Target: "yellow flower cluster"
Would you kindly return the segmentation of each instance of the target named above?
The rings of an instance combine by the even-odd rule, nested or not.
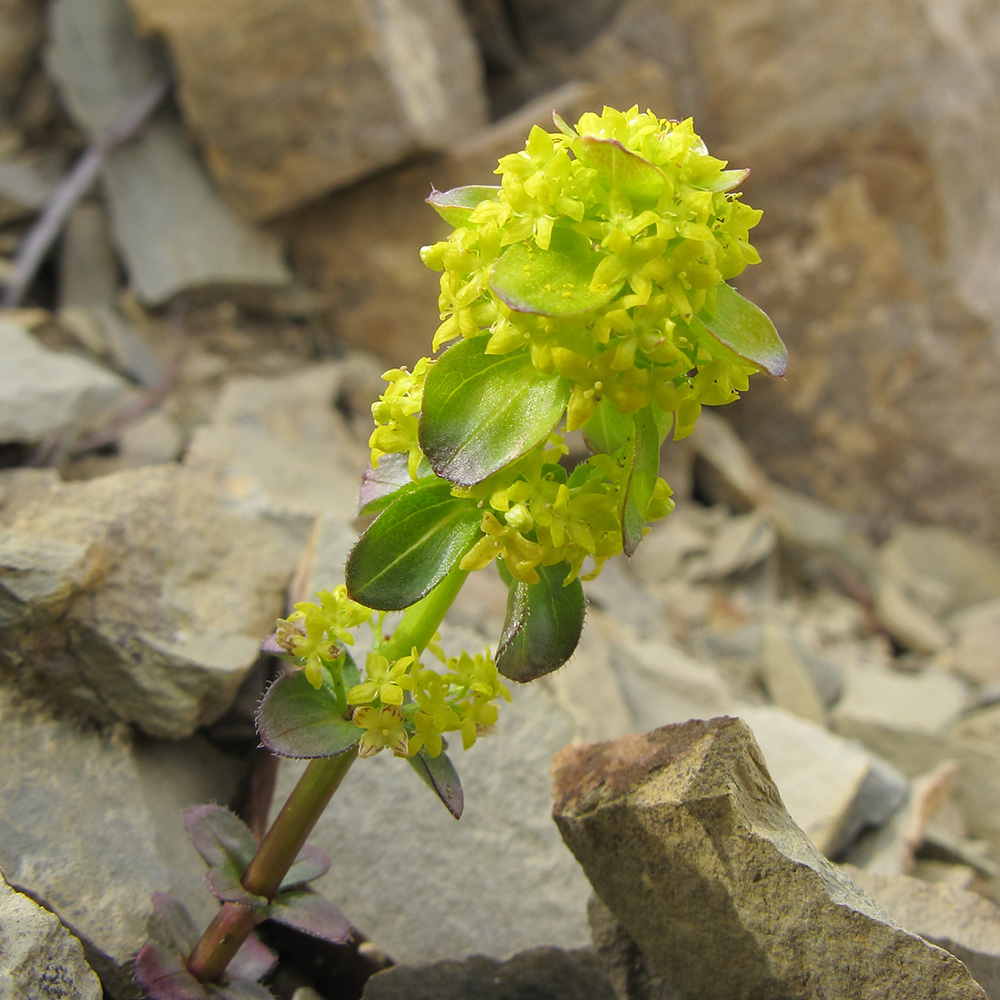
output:
[[[317,689],[322,685],[322,666],[338,659],[341,654],[342,644],[354,645],[354,637],[349,630],[371,620],[373,611],[349,599],[345,585],[339,585],[332,591],[322,591],[317,594],[318,602],[300,602],[295,604],[293,613],[286,619],[278,619],[276,627],[276,643],[286,652],[298,660],[312,686]]]
[[[415,650],[392,663],[378,652],[368,653],[365,680],[351,688],[347,695],[348,704],[356,706],[351,719],[364,730],[359,751],[361,757],[373,756],[388,747],[397,756],[413,756],[424,749],[432,758],[442,754],[444,733],[460,732],[464,748],[469,749],[482,734],[496,723],[498,716],[496,701],[500,698],[510,700],[509,691],[499,678],[494,661],[489,653],[470,656],[467,652],[443,661],[444,670],[425,668]]]
[[[717,405],[734,399],[757,368],[706,335],[696,315],[714,315],[716,287],[759,259],[747,236],[762,214],[744,205],[730,189],[740,184],[747,171],[725,169],[725,162],[709,156],[690,119],[677,123],[632,108],[623,113],[606,107],[601,115],[585,114],[572,130],[559,120],[559,133],[533,128],[523,151],[500,159],[501,188],[475,206],[449,238],[421,251],[426,265],[442,272],[439,304],[442,320],[434,340],[434,351],[457,337],[489,336],[489,355],[527,349],[540,372],[561,374],[573,383],[567,421],[568,430],[585,425],[603,397],[623,413],[633,413],[653,402],[666,413],[676,414],[675,438],[690,432],[701,404]],[[493,278],[495,264],[523,244],[527,253],[572,251],[594,261],[580,309],[561,310],[513,303]]]
[[[372,468],[376,466],[379,458],[384,454],[404,452],[408,454],[408,467],[411,478],[415,480],[422,455],[418,441],[418,422],[422,399],[424,382],[431,360],[422,357],[416,364],[412,373],[405,368],[390,369],[381,376],[388,384],[388,388],[372,406],[372,415],[376,426],[369,439]]]

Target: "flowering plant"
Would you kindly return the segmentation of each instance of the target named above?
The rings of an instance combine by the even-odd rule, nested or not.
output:
[[[387,388],[372,408],[371,465],[361,488],[361,514],[375,517],[349,556],[345,584],[300,604],[278,626],[273,642],[294,669],[272,685],[259,708],[258,727],[263,743],[278,754],[312,761],[260,847],[234,816],[216,807],[198,807],[188,814],[189,833],[210,867],[208,883],[224,906],[199,940],[171,900],[157,904],[165,931],[139,954],[136,975],[154,998],[266,996],[254,982],[269,965],[249,932],[262,919],[276,920],[343,942],[351,928],[341,914],[303,886],[330,866],[304,840],[353,761],[387,749],[408,761],[457,818],[463,807],[460,780],[445,751],[449,734],[470,746],[498,720],[497,701],[510,698],[503,680],[530,681],[565,664],[579,641],[586,607],[581,580],[593,579],[612,555],[633,554],[649,524],[672,511],[671,489],[658,475],[660,444],[690,434],[702,407],[734,401],[757,370],[779,377],[785,371],[786,351],[767,317],[726,283],[759,258],[747,236],[760,217],[735,191],[748,174],[710,156],[689,121],[667,121],[635,108],[584,115],[572,128],[555,114],[555,133],[533,127],[524,150],[499,160],[500,184],[432,192],[428,202],[454,229],[447,239],[422,249],[423,262],[440,272],[440,324],[432,341],[434,356],[384,374]],[[446,656],[435,633],[468,574],[495,561],[508,590],[506,620],[495,650]],[[367,623],[374,634],[362,673],[350,655],[354,629]],[[567,435],[578,431],[592,454],[570,467]],[[383,636],[386,613],[404,612],[390,636]]]

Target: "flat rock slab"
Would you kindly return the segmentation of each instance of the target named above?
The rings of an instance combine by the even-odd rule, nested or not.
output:
[[[39,700],[23,697],[7,683],[0,684],[0,867],[8,882],[52,910],[81,941],[88,961],[101,978],[110,997],[134,996],[129,965],[146,937],[153,891],[169,892],[189,906],[197,921],[208,921],[217,906],[203,884],[205,867],[187,840],[181,817],[186,807],[206,801],[228,801],[235,791],[239,767],[200,738],[168,744],[131,739],[123,730],[103,731],[65,716],[53,715]],[[35,998],[48,995],[29,991],[15,996]]]
[[[223,715],[259,654],[259,644],[284,609],[284,593],[309,530],[311,518],[267,516],[238,510],[221,499],[218,483],[210,474],[178,466],[160,466],[112,474],[96,480],[63,484],[25,506],[0,537],[0,668],[45,679],[53,696],[85,707],[96,719],[133,722],[152,735],[179,739]]]
[[[565,841],[580,862],[597,893],[639,947],[652,968],[683,1000],[785,1000],[838,997],[881,1000],[887,997],[919,997],[923,1000],[984,1000],[986,995],[957,958],[905,931],[818,852],[786,813],[749,728],[737,719],[689,722],[610,742],[565,748],[555,759],[555,818]]]
[[[463,961],[444,961],[421,966],[397,966],[378,973],[366,984],[362,1000],[519,1000],[616,1000],[615,993],[594,952],[589,949],[567,951],[554,948],[539,948],[519,953],[505,962],[482,956],[473,956]]]
[[[309,840],[334,859],[333,869],[315,885],[371,940],[398,962],[413,963],[463,958],[477,954],[501,958],[533,946],[581,947],[589,942],[585,910],[590,888],[552,826],[549,763],[552,754],[573,737],[573,723],[549,694],[535,685],[514,688],[512,705],[502,705],[496,733],[481,740],[465,754],[458,739],[448,750],[462,780],[466,811],[457,823],[404,761],[382,754],[355,764]],[[275,802],[283,801],[302,769],[300,763],[283,760]],[[454,651],[445,634],[444,649]]]
[[[101,982],[86,962],[81,944],[59,921],[57,917],[29,897],[12,889],[0,875],[0,1000],[16,1000],[34,996],[43,997],[47,1000],[102,1000]]]
[[[144,30],[163,33],[175,61],[185,116],[204,144],[208,163],[230,200],[245,214],[258,219],[287,211],[329,190],[422,150],[437,148],[484,124],[486,107],[478,55],[457,0],[344,0],[334,4],[312,0],[225,0],[207,5],[196,0],[176,0],[168,5],[153,0],[129,0]]]
[[[0,321],[0,356],[3,366],[3,377],[0,381],[0,443],[35,443],[62,436],[74,437],[97,426],[100,420],[109,418],[129,398],[130,388],[125,380],[83,357],[48,349],[23,328],[9,321]]]

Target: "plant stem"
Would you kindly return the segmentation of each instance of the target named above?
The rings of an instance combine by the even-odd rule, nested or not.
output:
[[[305,843],[307,838],[357,756],[357,747],[343,754],[311,760],[259,847],[240,881],[247,891],[270,900],[274,898],[282,880]],[[187,970],[201,982],[213,982],[220,978],[242,944],[261,918],[259,910],[227,901],[206,929],[187,961]],[[421,651],[426,648],[461,588],[468,574],[456,567],[424,598],[406,610],[394,633],[382,648],[382,653],[391,660],[406,654],[414,647]]]

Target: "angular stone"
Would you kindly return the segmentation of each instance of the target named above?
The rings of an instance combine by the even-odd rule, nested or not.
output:
[[[832,858],[842,853],[864,829],[881,827],[907,800],[909,784],[897,769],[859,745],[778,708],[765,706],[739,706],[739,715],[750,727],[790,816],[824,855]]]
[[[768,504],[770,491],[770,484],[760,467],[728,422],[719,415],[706,410],[700,416],[691,437],[699,463],[698,472],[699,488],[711,503],[723,503],[735,511],[745,511]]]
[[[747,514],[730,517],[722,525],[710,543],[708,552],[700,564],[691,568],[690,577],[695,580],[720,580],[753,567],[773,552],[776,541],[776,533],[773,525],[766,514],[756,511]]]
[[[433,962],[476,954],[502,957],[539,944],[578,948],[588,942],[585,909],[589,886],[552,826],[549,761],[553,753],[573,737],[574,724],[549,694],[536,685],[514,687],[512,704],[501,707],[497,731],[464,753],[460,740],[452,741],[448,752],[462,778],[466,811],[457,823],[404,761],[383,754],[357,761],[309,839],[335,860],[331,872],[316,884],[369,939],[400,963]],[[282,801],[303,769],[299,762],[282,761],[276,802]]]
[[[903,648],[922,654],[934,654],[949,644],[949,635],[940,623],[907,594],[904,588],[889,580],[884,580],[879,583],[876,595],[874,610],[875,615],[888,634]]]
[[[338,395],[352,373],[346,362],[336,361],[310,366],[288,375],[275,377],[242,376],[230,379],[221,392],[209,422],[196,429],[184,460],[189,466],[219,473],[229,494],[243,509],[311,516],[328,511],[346,522],[355,517],[362,474],[368,463],[369,451],[352,431],[336,406]]]
[[[1000,491],[1000,340],[1000,226],[1000,179],[990,165],[1000,160],[1000,80],[991,69],[1000,57],[1000,11],[991,1],[876,6],[862,0],[810,7],[810,16],[790,19],[782,0],[763,0],[708,12],[699,0],[667,4],[640,0],[626,5],[611,30],[624,59],[658,58],[675,79],[677,105],[693,115],[713,154],[754,170],[745,187],[747,200],[766,214],[754,240],[765,262],[738,278],[741,291],[762,306],[792,343],[789,378],[756,383],[740,405],[740,427],[768,475],[846,510],[953,525],[985,541],[1000,543],[1000,526],[989,498]]]
[[[871,896],[896,920],[906,929],[943,948],[963,962],[991,1000],[1000,999],[1000,909],[981,895],[944,884],[931,885],[905,875],[881,875],[846,865],[844,870],[852,880]]]
[[[985,994],[958,960],[902,929],[834,866],[823,858],[785,812],[749,729],[739,720],[695,721],[603,744],[568,747],[554,761],[557,825],[600,897],[639,946],[654,971],[687,1000],[852,997],[985,998]]]
[[[43,703],[15,692],[6,678],[0,684],[0,867],[9,883],[53,911],[83,944],[88,962],[100,976],[110,997],[134,997],[130,963],[146,938],[153,891],[169,892],[187,904],[198,922],[209,920],[217,906],[203,884],[204,865],[188,842],[181,818],[186,807],[205,801],[227,802],[235,792],[239,766],[199,738],[170,744],[134,740],[123,730],[100,732],[92,726],[51,714]]]
[[[764,622],[761,656],[762,678],[772,701],[781,708],[823,726],[826,720],[826,710],[811,674],[784,624],[772,617]]]
[[[104,176],[114,238],[122,254],[132,288],[144,305],[160,305],[181,291],[201,289],[251,292],[256,289],[272,289],[288,285],[291,278],[281,259],[281,246],[273,236],[256,230],[241,220],[222,200],[195,157],[178,122],[166,115],[151,123],[128,144],[116,149],[110,158]]]
[[[0,442],[36,443],[55,438],[73,438],[96,427],[102,420],[108,419],[128,399],[129,387],[124,380],[83,357],[53,351],[45,347],[23,328],[8,321],[0,321],[0,355],[3,359],[3,377],[0,381]]]
[[[102,992],[100,981],[86,962],[81,944],[59,921],[55,915],[27,896],[12,889],[0,874],[0,999],[7,1000],[36,996],[51,1000],[101,1000]]]
[[[234,205],[247,216],[258,219],[278,214],[418,152],[441,148],[484,123],[486,111],[478,56],[456,0],[349,2],[331,4],[309,0],[228,0],[206,6],[191,0],[164,5],[153,0],[130,0],[143,30],[163,33],[175,59],[184,114],[204,145],[208,165]]]
[[[399,965],[378,973],[366,982],[362,1000],[417,1000],[422,997],[438,1000],[545,1000],[571,996],[574,1000],[615,1000],[615,993],[594,952],[589,949],[567,950],[543,947],[517,953],[505,962],[482,956],[473,956],[462,961],[445,961],[415,966]]]
[[[222,715],[257,657],[259,644],[284,610],[284,591],[309,528],[309,519],[241,512],[220,499],[217,482],[209,475],[179,466],[159,466],[114,474],[91,481],[65,484],[23,508],[9,528],[0,534],[0,666],[23,675],[44,677],[54,697],[81,705],[98,718],[129,720],[154,736],[182,737]]]
[[[948,665],[951,670],[975,684],[994,685],[1000,683],[1000,597],[965,608],[948,619],[948,625],[955,637],[953,658]]]
[[[127,143],[110,152],[104,174],[105,190],[115,239],[138,297],[147,305],[159,305],[180,291],[209,287],[284,286],[290,281],[276,238],[254,230],[224,204],[205,173],[173,115],[165,111]],[[138,38],[125,0],[60,0],[54,6],[48,64],[72,117],[94,137],[104,133],[142,89],[165,70],[152,45]]]

